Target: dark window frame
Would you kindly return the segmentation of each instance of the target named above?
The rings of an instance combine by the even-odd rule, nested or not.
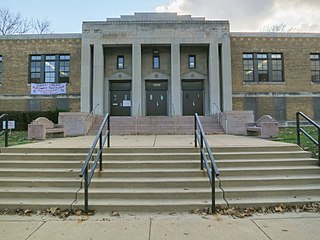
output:
[[[160,69],[160,55],[156,54],[158,55],[153,55],[153,62],[152,63],[153,69]],[[157,61],[154,60],[158,59],[157,60]],[[157,62],[158,65],[156,65]]]
[[[310,58],[311,76],[311,82],[316,84],[320,84],[320,53],[310,53]]]
[[[70,61],[71,59],[70,54],[33,54],[29,56],[29,78],[28,83],[70,83]]]
[[[188,58],[188,68],[191,69],[196,69],[196,55],[189,55]],[[193,61],[190,60],[193,59]],[[192,64],[194,65],[191,65]]]
[[[2,83],[3,77],[3,57],[4,56],[0,55],[0,85]]]
[[[243,83],[285,83],[284,74],[284,62],[283,53],[274,53],[276,52],[268,53],[264,53],[266,52],[260,53],[246,52],[242,54],[243,74]]]
[[[118,55],[117,58],[117,69],[124,69],[125,67],[125,60],[123,55]],[[119,61],[122,60],[122,62]]]

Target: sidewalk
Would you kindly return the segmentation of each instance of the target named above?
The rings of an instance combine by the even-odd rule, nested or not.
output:
[[[294,213],[258,215],[249,218],[239,219],[233,219],[233,217],[217,215],[213,216],[209,215],[179,214],[170,215],[163,213],[164,214],[144,215],[125,215],[118,217],[112,217],[108,214],[98,214],[94,216],[86,217],[87,216],[69,217],[65,221],[55,217],[34,215],[30,217],[12,216],[4,215],[0,216],[0,229],[1,239],[14,240],[51,240],[55,239],[62,240],[112,240],[180,240],[184,239],[205,240],[219,239],[220,240],[254,240],[314,240],[319,239],[320,233],[320,214],[304,213]]]

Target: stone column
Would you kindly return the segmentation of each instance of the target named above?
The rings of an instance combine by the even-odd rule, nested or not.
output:
[[[209,114],[211,115],[215,113],[216,110],[214,108],[214,103],[218,106],[220,106],[220,91],[219,70],[219,59],[218,42],[215,38],[210,44],[209,51],[209,102],[210,110]]]
[[[91,52],[90,45],[88,44],[82,44],[81,55],[81,112],[85,112],[89,113],[91,111],[90,100],[91,96],[91,92],[90,90],[92,86],[90,85],[91,77]]]
[[[131,108],[132,116],[142,116],[142,87],[141,81],[142,83],[141,66],[141,44],[137,42],[134,42],[132,46],[132,104]]]
[[[224,34],[223,36],[222,51],[222,66],[223,86],[223,111],[232,111],[232,81],[231,60],[231,53],[230,42],[230,38],[229,34]]]
[[[171,44],[171,106],[168,108],[171,109],[171,115],[174,116],[181,116],[182,114],[181,92],[181,86],[180,65],[180,44],[175,42]]]
[[[98,115],[103,115],[105,114],[103,110],[104,108],[104,64],[103,47],[101,43],[99,43],[94,45],[94,49],[93,68],[93,108],[96,108],[95,109],[94,113]]]

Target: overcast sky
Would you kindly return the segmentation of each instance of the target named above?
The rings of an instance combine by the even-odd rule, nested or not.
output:
[[[53,1],[35,0],[29,0],[25,1],[17,0],[1,0],[1,7],[8,8],[14,12],[19,12],[26,17],[51,20],[53,26],[54,32],[81,32],[81,25],[82,21],[91,20],[104,20],[108,17],[119,17],[120,15],[131,14],[135,12],[151,12],[156,11],[161,12],[165,11],[176,12],[180,14],[190,14],[193,16],[200,16],[212,20],[229,20],[231,25],[231,31],[261,31],[263,26],[284,23],[289,28],[294,28],[295,31],[310,32],[320,32],[320,0],[124,0],[120,1],[104,0],[93,0],[89,1],[75,0],[57,0]]]

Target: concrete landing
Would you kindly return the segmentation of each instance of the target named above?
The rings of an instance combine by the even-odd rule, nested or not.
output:
[[[111,136],[111,147],[182,147],[194,147],[194,135],[115,135]],[[286,146],[292,146],[295,144],[271,141],[255,137],[227,135],[207,135],[208,142],[213,147],[263,147]],[[54,138],[28,144],[21,145],[10,147],[13,148],[83,148],[90,148],[95,137],[96,136],[79,136],[81,137],[58,138]]]

